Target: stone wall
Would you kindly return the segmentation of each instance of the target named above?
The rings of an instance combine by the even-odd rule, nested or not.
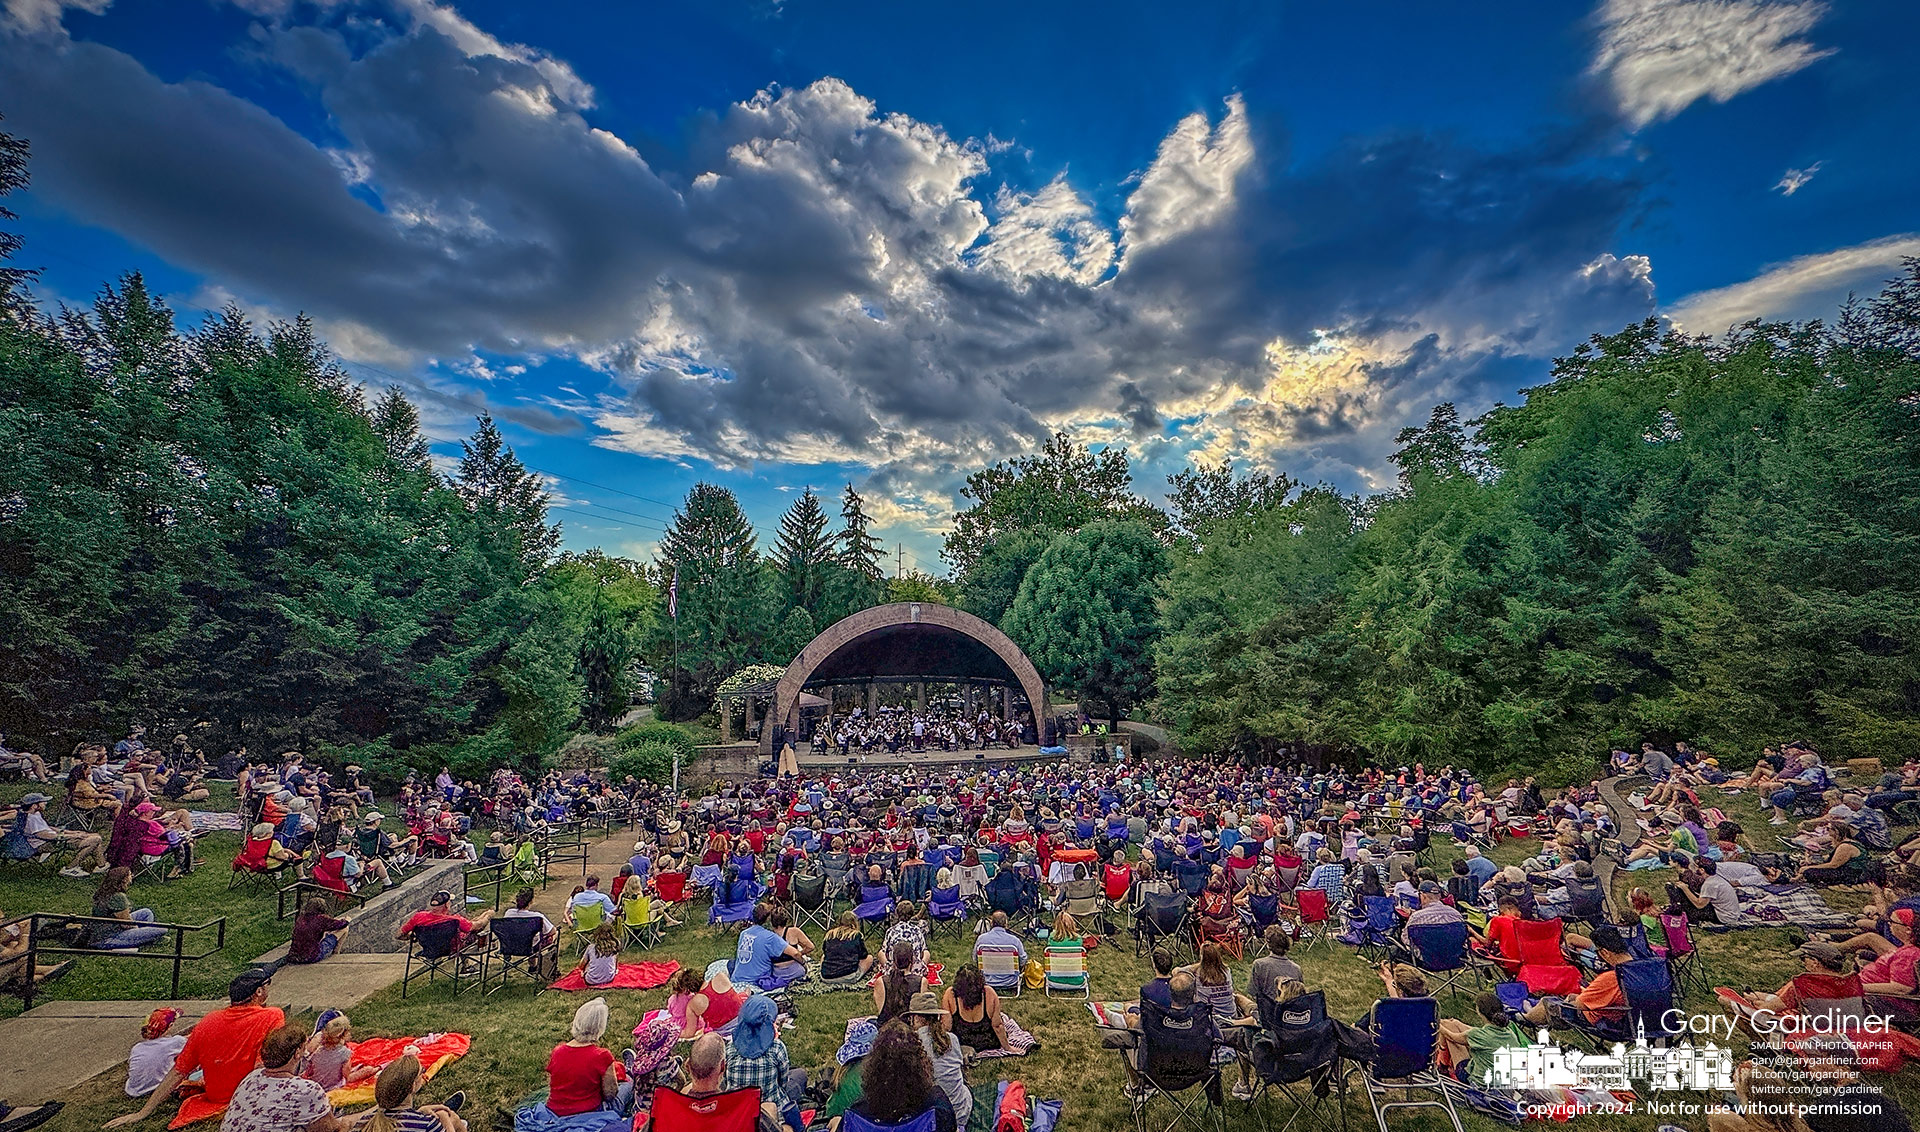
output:
[[[463,890],[461,863],[457,861],[433,861],[403,880],[394,888],[381,893],[359,907],[347,909],[344,913],[352,925],[342,941],[339,953],[404,953],[407,949],[406,942],[394,937],[400,926],[415,912],[426,908],[433,893],[444,888],[454,894],[455,909],[460,909]],[[284,944],[255,960],[262,963],[277,961],[285,956],[288,946]],[[283,930],[290,934],[293,922],[283,921]]]
[[[683,791],[691,785],[709,783],[723,779],[737,780],[758,777],[758,768],[762,758],[758,745],[752,742],[697,746],[691,765],[683,763],[681,770],[681,784]]]

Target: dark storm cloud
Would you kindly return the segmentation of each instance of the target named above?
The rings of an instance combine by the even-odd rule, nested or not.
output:
[[[345,145],[325,152],[257,107],[203,82],[164,83],[123,53],[58,37],[0,43],[0,105],[34,146],[36,188],[86,220],[112,228],[254,300],[357,326],[403,353],[571,354],[612,374],[620,388],[595,414],[611,445],[725,462],[856,460],[877,468],[871,484],[900,498],[952,488],[960,468],[1025,448],[1066,420],[1106,421],[1136,439],[1154,436],[1183,405],[1228,389],[1255,400],[1231,421],[1240,451],[1264,457],[1281,442],[1378,435],[1427,393],[1468,387],[1479,359],[1545,355],[1650,308],[1647,264],[1606,254],[1641,186],[1566,134],[1502,154],[1427,135],[1357,141],[1301,169],[1252,125],[1237,100],[1217,125],[1198,115],[1177,125],[1136,186],[1119,236],[1089,223],[1092,210],[1065,188],[1032,199],[994,198],[985,148],[877,107],[837,80],[763,95],[701,118],[676,168],[657,168],[584,116],[592,94],[561,64],[529,49],[498,45],[439,9],[433,20],[381,34],[262,24],[254,50],[307,82]],[[1306,345],[1323,329],[1381,345],[1361,387],[1323,390],[1294,401],[1268,394],[1273,340]],[[547,432],[565,421],[542,408],[499,408],[497,414]],[[1027,227],[1002,233],[992,226],[1021,207]]]

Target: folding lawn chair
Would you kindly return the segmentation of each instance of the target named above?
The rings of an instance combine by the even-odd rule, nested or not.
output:
[[[1168,893],[1150,892],[1144,896],[1135,918],[1136,954],[1146,954],[1165,940],[1176,955],[1183,949],[1192,950],[1193,931],[1188,914],[1188,900],[1183,893],[1177,891]]]
[[[1267,1093],[1278,1093],[1293,1108],[1279,1132],[1286,1132],[1304,1116],[1310,1125],[1329,1130],[1344,1126],[1345,1090],[1335,1023],[1327,1016],[1324,991],[1312,991],[1280,1004],[1264,997],[1258,1000],[1262,1030],[1254,1045],[1253,1063],[1256,1092],[1251,1103],[1256,1106]],[[1272,1132],[1272,1123],[1262,1108],[1262,1125]]]
[[[1706,969],[1697,946],[1691,923],[1684,914],[1659,914],[1659,920],[1665,937],[1663,941],[1656,940],[1654,951],[1661,952],[1660,944],[1664,941],[1664,955],[1672,971],[1674,981],[1682,995],[1692,991],[1707,991],[1709,984]]]
[[[1555,919],[1546,921],[1519,921],[1516,926],[1519,966],[1517,977],[1535,995],[1576,993],[1581,987],[1580,970],[1567,961],[1562,948],[1562,920]]]
[[[1296,890],[1295,895],[1300,918],[1297,938],[1301,940],[1303,949],[1310,949],[1316,944],[1325,944],[1331,948],[1329,932],[1330,916],[1326,889],[1302,888]]]
[[[968,911],[957,884],[945,888],[932,890],[927,907],[928,917],[933,931],[945,930],[958,937],[963,937],[968,919]]]
[[[937,1125],[938,1109],[930,1108],[908,1120],[891,1124],[883,1124],[872,1120],[850,1109],[841,1118],[841,1132],[933,1132]]]
[[[1196,1002],[1183,1011],[1168,1011],[1150,1001],[1141,1003],[1141,1025],[1136,1046],[1122,1055],[1131,1054],[1143,1089],[1136,1090],[1129,1100],[1136,1132],[1149,1132],[1148,1110],[1155,1098],[1165,1100],[1174,1111],[1160,1132],[1170,1132],[1184,1123],[1200,1132],[1221,1132],[1224,1128],[1224,1102],[1220,1072],[1213,1055],[1220,1042],[1218,1029],[1204,1004]]]
[[[880,926],[892,914],[896,903],[892,891],[886,884],[876,885],[861,885],[859,891],[860,899],[853,909],[857,918],[866,926]]]
[[[1396,903],[1392,896],[1363,896],[1364,918],[1353,924],[1349,933],[1342,936],[1341,941],[1358,947],[1361,957],[1375,963],[1385,956],[1392,939],[1392,933],[1398,922]]]
[[[1383,999],[1375,1002],[1369,1028],[1377,1044],[1374,1060],[1360,1065],[1367,1097],[1380,1132],[1388,1132],[1386,1114],[1392,1109],[1435,1108],[1444,1111],[1454,1132],[1463,1130],[1446,1083],[1433,1066],[1439,1039],[1439,1005],[1432,997]]]
[[[1044,954],[1045,975],[1043,985],[1045,996],[1050,997],[1056,992],[1090,998],[1090,983],[1085,964],[1086,951],[1082,941],[1077,940],[1049,941]]]
[[[559,947],[557,940],[551,943],[542,943],[542,919],[535,916],[521,917],[504,917],[491,921],[489,925],[494,951],[483,963],[482,992],[490,995],[505,987],[516,970],[542,990],[557,971]],[[498,981],[489,990],[486,984],[492,976],[494,960],[498,961]]]
[[[763,891],[760,886],[744,880],[737,880],[730,891],[725,893],[715,888],[707,922],[711,925],[739,925],[751,921],[755,905]],[[727,900],[721,899],[722,895],[732,896]]]
[[[424,976],[430,986],[439,975],[451,980],[456,995],[474,986],[484,986],[487,967],[486,950],[454,951],[460,930],[458,920],[449,919],[415,928],[410,935],[410,943],[403,971],[402,997],[406,999],[412,979]]]
[[[1020,997],[1024,986],[1022,956],[1012,948],[992,947],[982,947],[976,953],[976,960],[980,965],[984,980],[1003,997]]]
[[[692,1098],[670,1088],[661,1087],[654,1090],[649,1116],[648,1132],[755,1132],[762,1109],[759,1088],[749,1087],[700,1098]]]
[[[653,912],[653,898],[641,885],[631,884],[623,892],[620,908],[620,925],[630,946],[649,949],[659,946],[664,940],[664,921]]]
[[[795,874],[791,882],[792,904],[797,925],[804,929],[811,925],[823,932],[832,929],[834,903],[829,892],[830,878],[822,871],[808,871]]]
[[[1480,981],[1480,968],[1472,962],[1468,930],[1464,921],[1410,925],[1406,930],[1406,941],[1413,954],[1414,966],[1428,977],[1428,985],[1437,994],[1443,989],[1450,994],[1466,993],[1462,982],[1469,980],[1477,987]]]

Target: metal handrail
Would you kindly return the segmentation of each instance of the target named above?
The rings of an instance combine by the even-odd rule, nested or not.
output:
[[[497,914],[500,910],[504,893],[504,886],[509,878],[516,875],[511,858],[496,862],[468,866],[463,869],[463,899],[473,896],[476,886],[483,888],[492,885],[492,909]]]
[[[224,916],[196,925],[144,921],[132,922],[111,917],[44,912],[36,912],[15,917],[0,924],[0,929],[27,923],[27,948],[20,992],[25,1010],[31,1008],[37,995],[37,980],[32,976],[40,956],[60,955],[168,961],[172,966],[168,998],[178,999],[182,965],[207,958],[224,949],[227,920]],[[42,925],[111,926],[117,931],[139,928],[163,928],[172,934],[172,951],[114,950],[43,943],[40,936]],[[185,935],[214,929],[215,941],[211,949],[189,954],[184,947]]]
[[[345,892],[308,880],[299,880],[276,889],[276,921],[283,921],[298,914],[301,900],[294,900],[292,910],[288,908],[288,893],[309,892],[333,900],[352,901],[356,907],[363,905],[378,893]]]

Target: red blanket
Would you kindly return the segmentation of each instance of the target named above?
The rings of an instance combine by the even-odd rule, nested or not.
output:
[[[586,982],[583,972],[577,969],[566,974],[551,984],[550,989],[569,991],[616,989],[653,989],[667,984],[680,969],[680,964],[676,961],[618,964],[613,982],[597,987],[590,987]]]
[[[421,1041],[412,1037],[372,1038],[354,1044],[350,1066],[382,1067],[402,1056],[408,1044],[417,1044],[424,1071],[423,1079],[429,1079],[447,1063],[465,1055],[470,1047],[470,1037],[464,1034],[451,1033],[435,1036],[429,1041]],[[168,1129],[179,1129],[191,1124],[223,1116],[228,1105],[211,1103],[197,1091],[185,1097]],[[355,1086],[344,1087],[329,1094],[329,1098],[336,1106],[369,1102],[373,1097],[373,1081],[368,1079]]]
[[[940,978],[943,971],[943,964],[936,962],[930,962],[927,967],[926,978],[927,987],[942,986]],[[875,974],[869,981],[867,985],[871,987],[879,984],[883,976]]]

